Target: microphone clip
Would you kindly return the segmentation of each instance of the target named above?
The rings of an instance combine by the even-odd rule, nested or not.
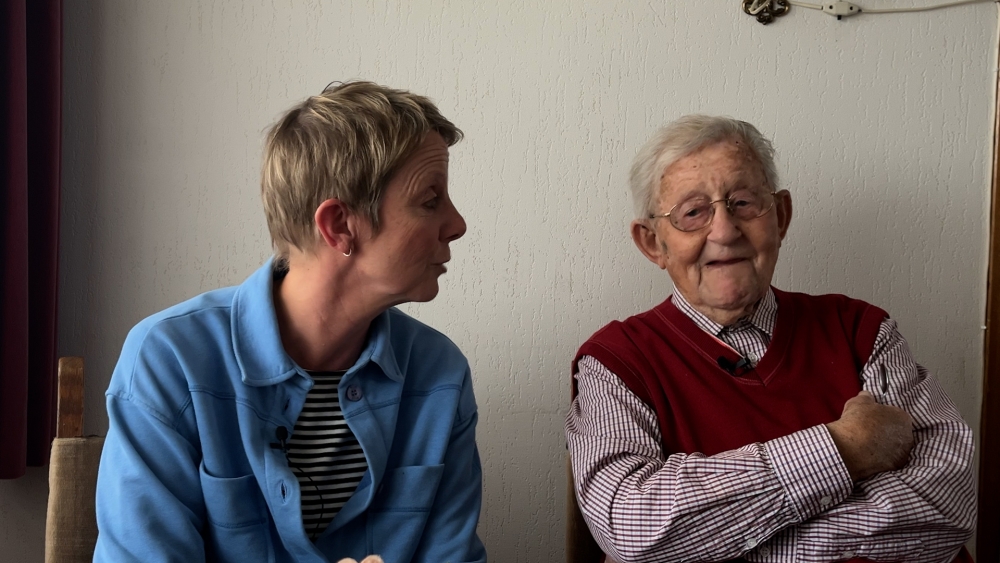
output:
[[[741,375],[739,372],[742,370],[749,370],[753,368],[752,362],[747,358],[742,356],[735,362],[723,356],[718,356],[717,361],[719,367],[734,377]]]
[[[275,436],[278,442],[272,442],[268,445],[273,449],[280,449],[286,456],[288,452],[288,446],[287,442],[288,436],[288,432],[287,428],[283,426],[278,426],[275,431]]]

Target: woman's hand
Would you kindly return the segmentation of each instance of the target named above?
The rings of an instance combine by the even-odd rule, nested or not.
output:
[[[376,555],[370,555],[364,559],[361,563],[384,563],[380,556]],[[354,559],[346,558],[337,562],[339,563],[358,563]]]

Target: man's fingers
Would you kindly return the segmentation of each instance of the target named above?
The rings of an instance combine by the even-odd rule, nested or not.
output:
[[[846,401],[844,405],[843,412],[845,413],[852,408],[868,404],[873,404],[875,401],[871,393],[863,390],[857,395]]]

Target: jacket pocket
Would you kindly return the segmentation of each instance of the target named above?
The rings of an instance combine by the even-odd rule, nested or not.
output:
[[[205,503],[207,520],[204,533],[207,560],[223,563],[239,563],[274,562],[274,556],[270,544],[269,514],[257,481],[253,474],[231,478],[223,478],[210,475],[202,464],[200,468],[200,479]]]
[[[394,560],[408,561],[419,544],[438,491],[438,487],[444,470],[444,465],[398,467],[387,472],[378,488],[369,512],[368,523],[368,533],[369,549],[376,553],[381,553],[386,561]]]

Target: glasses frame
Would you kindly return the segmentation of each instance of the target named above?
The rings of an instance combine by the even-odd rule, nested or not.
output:
[[[777,191],[766,192],[766,194],[771,196],[771,201],[769,206],[758,215],[749,219],[738,219],[734,214],[731,205],[731,195],[725,198],[711,201],[708,202],[711,212],[706,224],[700,227],[688,230],[681,229],[671,220],[668,222],[677,230],[683,232],[692,232],[700,230],[710,226],[714,220],[716,203],[724,202],[727,211],[734,220],[748,221],[759,218],[767,214],[775,205]],[[676,208],[684,202],[681,202],[671,207],[667,213],[663,214],[652,214],[647,217],[648,219],[669,218]]]

